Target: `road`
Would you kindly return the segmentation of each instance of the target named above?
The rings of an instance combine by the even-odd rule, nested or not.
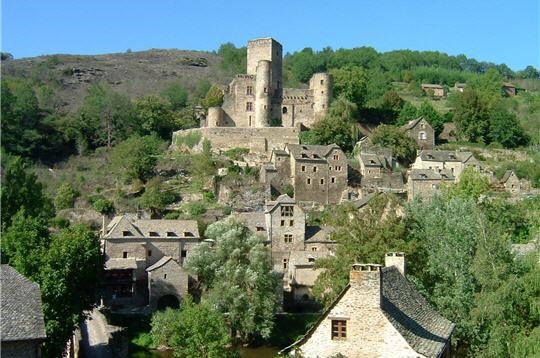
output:
[[[107,329],[107,322],[104,316],[96,309],[94,309],[82,325],[82,345],[83,357],[90,358],[90,357],[103,358],[113,358],[112,351],[109,345],[109,335]]]

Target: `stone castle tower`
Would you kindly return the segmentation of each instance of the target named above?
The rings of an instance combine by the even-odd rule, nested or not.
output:
[[[268,127],[275,121],[281,121],[283,127],[294,127],[300,124],[310,127],[327,113],[332,94],[332,80],[330,75],[326,73],[315,73],[310,81],[308,89],[294,89],[282,87],[283,50],[281,44],[272,38],[261,38],[248,41],[247,50],[247,73],[237,75],[224,91],[224,102],[222,107],[209,108],[207,118],[203,126],[212,127],[253,127],[257,128]]]

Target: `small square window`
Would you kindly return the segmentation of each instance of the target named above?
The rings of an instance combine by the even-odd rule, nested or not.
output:
[[[315,246],[311,248],[311,251],[315,252],[319,249]]]
[[[311,179],[309,178],[307,178],[307,184],[310,185],[311,183]]]
[[[152,250],[148,250],[148,255],[149,257],[152,256]]]
[[[183,258],[187,257],[187,250],[181,250],[181,257]]]
[[[281,225],[279,226],[285,226],[285,220],[281,220]]]
[[[293,237],[293,235],[291,234],[285,234],[284,237],[284,242],[287,243],[292,243]]]
[[[167,274],[164,274],[164,279],[167,279]]]
[[[281,208],[281,216],[290,217],[292,217],[294,213],[294,209],[293,206],[287,205],[283,205]]]
[[[332,340],[342,340],[346,339],[346,320],[332,320],[331,323],[331,336]]]
[[[320,180],[320,184],[323,185],[324,185],[324,180],[322,177]]]
[[[336,178],[334,177],[331,178],[331,183],[335,183],[336,182]]]
[[[301,171],[304,172],[306,171],[306,166],[302,165],[301,167]]]
[[[150,237],[159,237],[159,233],[154,231],[150,231],[149,234]]]
[[[313,168],[313,172],[317,172],[318,168],[319,167],[315,166]]]
[[[290,220],[289,222],[289,226],[294,226],[294,220]]]
[[[309,263],[312,263],[316,260],[312,257],[309,257],[308,260]]]
[[[123,259],[128,258],[128,252],[124,251],[123,254],[123,258],[125,258]]]

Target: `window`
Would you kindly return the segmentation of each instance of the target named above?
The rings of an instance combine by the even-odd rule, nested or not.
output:
[[[264,93],[267,94],[268,92],[267,87],[264,87]]]
[[[317,172],[318,168],[319,167],[315,166],[313,168],[313,172]]]
[[[283,260],[283,268],[286,269],[287,269],[288,265],[288,260],[289,259],[285,258]]]
[[[187,257],[187,250],[181,250],[181,257],[183,258]]]
[[[285,226],[285,220],[281,220],[281,225],[279,226]]]
[[[310,185],[311,185],[311,179],[309,178],[307,178],[307,184]]]
[[[324,80],[322,78],[320,81],[321,86],[322,85],[324,84]]]
[[[123,259],[128,258],[128,252],[124,251],[123,254],[123,258],[125,258]]]
[[[313,263],[315,260],[315,258],[311,257],[309,257],[308,260],[309,263]]]
[[[285,234],[284,237],[284,242],[287,243],[292,243],[293,238],[292,234]]]
[[[252,118],[253,117],[249,116],[249,124],[250,128],[252,124]]]
[[[346,320],[332,320],[331,323],[331,336],[332,340],[341,340],[346,339]]]
[[[251,86],[247,86],[246,90],[246,94],[248,95],[252,95],[253,93],[253,87]]]
[[[159,235],[157,232],[151,231],[149,233],[150,238],[151,237],[158,237]]]
[[[311,251],[315,252],[319,249],[315,246],[313,246],[311,249]]]
[[[288,107],[283,107],[282,112],[283,114],[287,114],[288,109],[286,108]]]
[[[339,160],[339,155],[335,154],[333,157],[334,160]]]
[[[425,123],[421,123],[421,128],[424,129],[425,127]]]
[[[324,91],[321,91],[321,94],[324,94]]]
[[[194,237],[193,233],[189,232],[185,231],[187,232],[182,233],[184,234],[184,237]]]
[[[149,257],[152,256],[152,250],[148,250],[148,255]]]
[[[164,279],[167,279],[167,274],[164,274]]]
[[[320,180],[320,184],[323,185],[324,185],[324,178],[321,178]]]
[[[246,102],[246,111],[253,111],[253,103],[251,102]]]
[[[334,177],[331,178],[331,183],[335,183],[336,182],[336,178]]]
[[[322,104],[322,108],[324,109],[325,108],[325,104]]]
[[[422,140],[426,140],[427,138],[426,132],[422,132],[424,131],[420,132],[419,133],[419,139]]]
[[[257,226],[256,229],[257,233],[258,232],[264,231],[264,228],[260,226]]]
[[[292,217],[294,213],[294,209],[293,206],[285,206],[285,205],[281,207],[281,216],[290,217]]]
[[[175,232],[168,231],[167,234],[166,232],[167,237],[175,237],[177,236]]]
[[[294,220],[290,220],[289,222],[289,226],[294,226]]]
[[[133,234],[129,231],[123,231],[122,234],[124,236],[133,236]]]
[[[302,165],[301,167],[301,171],[304,172],[306,171],[306,166]]]
[[[335,166],[335,170],[337,171],[341,171],[342,167],[340,166]]]

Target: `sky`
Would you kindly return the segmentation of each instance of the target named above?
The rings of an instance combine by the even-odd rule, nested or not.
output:
[[[2,51],[9,52],[18,58],[50,54],[94,54],[146,50],[152,48],[175,48],[189,50],[216,50],[221,43],[230,42],[243,47],[248,39],[271,36],[281,42],[285,52],[293,52],[308,47],[318,50],[328,46],[335,49],[370,46],[382,52],[400,49],[435,50],[454,55],[463,54],[481,61],[505,63],[516,71],[530,65],[540,68],[540,0],[358,0],[354,1],[324,0],[270,0],[266,1],[202,0],[2,0]]]

